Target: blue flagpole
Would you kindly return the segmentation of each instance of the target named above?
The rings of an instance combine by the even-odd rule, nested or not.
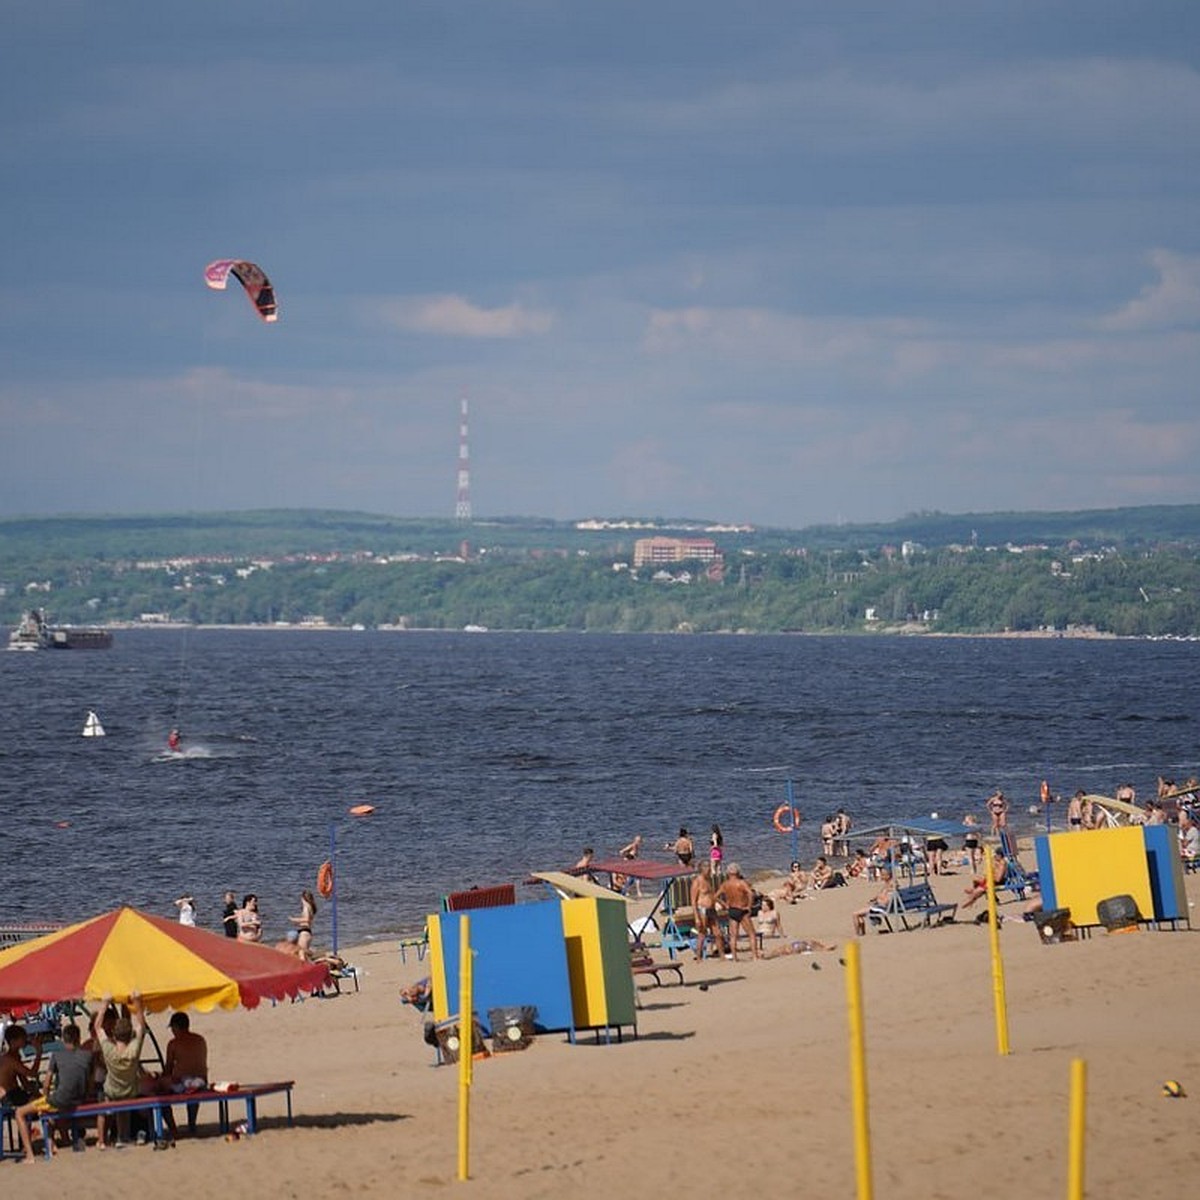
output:
[[[793,781],[789,778],[786,782],[787,801],[790,811],[789,815],[792,822],[792,861],[799,862],[799,849],[798,830],[799,822],[796,818],[795,799]]]
[[[331,913],[332,949],[335,957],[338,953],[338,922],[337,911],[338,871],[336,863],[336,822],[331,822],[329,826],[330,842],[330,861],[332,872]]]

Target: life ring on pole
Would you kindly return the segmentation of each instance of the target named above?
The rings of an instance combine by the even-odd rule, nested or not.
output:
[[[801,822],[801,814],[798,808],[784,803],[776,809],[773,815],[773,825],[778,832],[786,834],[795,831]],[[784,824],[784,818],[790,814],[790,824]]]
[[[1051,800],[1051,791],[1047,780],[1042,780],[1040,788],[1040,798],[1043,805],[1048,804]]]
[[[320,895],[327,899],[332,896],[334,888],[334,873],[332,863],[327,860],[319,866],[317,877],[317,889]]]

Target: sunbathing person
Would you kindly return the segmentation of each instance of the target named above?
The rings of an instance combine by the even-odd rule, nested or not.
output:
[[[819,951],[832,951],[836,949],[836,944],[829,944],[810,939],[804,939],[787,942],[766,952],[763,957],[769,959],[798,954],[809,954]]]
[[[432,1003],[432,990],[430,977],[426,976],[418,981],[400,988],[399,993],[402,1003],[413,1006],[417,1011],[426,1011]]]
[[[763,898],[761,909],[755,921],[757,934],[760,940],[768,938],[780,938],[784,936],[780,915],[772,898],[768,896]]]
[[[963,909],[971,907],[975,902],[987,893],[987,877],[976,877],[965,891],[966,900],[959,902],[958,908]],[[1007,861],[1002,851],[995,851],[993,857],[992,876],[996,887],[1002,885],[1007,877]]]
[[[803,870],[799,861],[793,861],[789,873],[779,888],[771,893],[776,902],[794,904],[797,900],[805,897],[809,881],[807,873]]]
[[[890,902],[894,893],[894,885],[890,871],[885,868],[882,871],[883,886],[865,908],[858,910],[852,914],[855,935],[864,936],[866,931],[866,921],[872,908],[886,908]]]

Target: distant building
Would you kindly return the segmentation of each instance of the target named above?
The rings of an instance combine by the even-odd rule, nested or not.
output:
[[[634,568],[693,560],[712,562],[720,560],[721,554],[713,540],[705,538],[685,538],[651,537],[636,540],[634,548]]]

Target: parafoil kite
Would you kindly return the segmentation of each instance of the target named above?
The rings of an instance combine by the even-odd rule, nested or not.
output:
[[[205,282],[210,289],[225,290],[228,277],[232,274],[243,286],[249,298],[262,320],[269,323],[277,321],[277,306],[273,287],[264,272],[257,264],[241,260],[225,259],[212,262],[205,269]]]

